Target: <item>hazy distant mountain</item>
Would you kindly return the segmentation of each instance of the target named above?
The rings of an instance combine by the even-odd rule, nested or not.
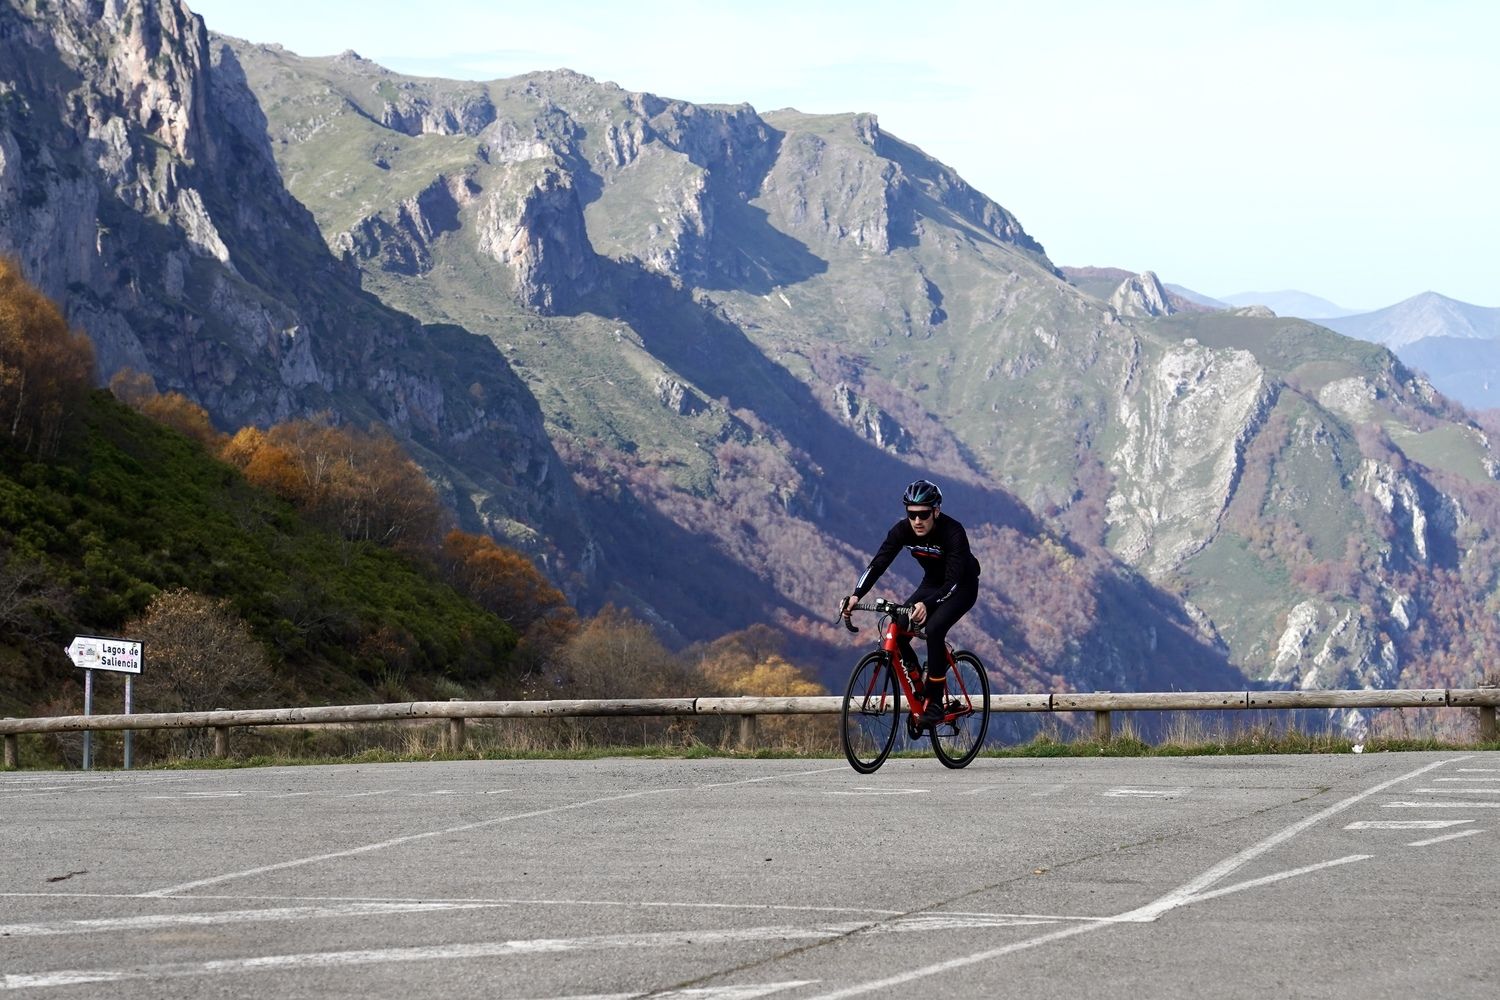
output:
[[[1192,303],[1212,309],[1225,309],[1232,308],[1230,303],[1208,296],[1178,284],[1168,283],[1165,286],[1168,291]]]
[[[1500,308],[1489,308],[1458,301],[1433,292],[1426,292],[1386,308],[1363,314],[1320,320],[1323,325],[1345,335],[1385,345],[1398,354],[1402,361],[1426,374],[1436,389],[1472,408],[1500,407]]]
[[[1284,290],[1271,292],[1243,292],[1219,297],[1222,302],[1232,306],[1262,305],[1271,309],[1279,316],[1315,320],[1352,315],[1359,311],[1345,308],[1320,297],[1296,290]]]
[[[1397,351],[1427,338],[1500,339],[1500,308],[1486,308],[1455,300],[1433,292],[1425,292],[1391,306],[1368,313],[1347,315],[1322,324],[1345,335],[1382,344]]]
[[[1456,337],[1429,337],[1415,342],[1401,349],[1398,355],[1407,365],[1423,372],[1442,393],[1474,409],[1500,408],[1500,340],[1484,340]]]

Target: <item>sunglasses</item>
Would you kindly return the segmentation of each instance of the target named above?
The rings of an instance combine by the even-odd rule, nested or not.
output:
[[[925,521],[933,517],[937,510],[932,508],[920,510],[915,510],[907,509],[906,514],[907,518],[912,521]]]

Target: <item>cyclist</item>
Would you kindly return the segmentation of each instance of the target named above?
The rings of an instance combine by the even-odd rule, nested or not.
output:
[[[971,552],[965,529],[958,521],[941,512],[942,495],[938,485],[921,478],[908,486],[903,495],[907,515],[892,527],[852,592],[841,604],[841,613],[847,620],[851,615],[851,608],[870,591],[903,548],[909,548],[923,570],[923,579],[906,603],[913,606],[912,623],[918,626],[925,625],[928,657],[925,672],[925,709],[921,721],[927,726],[943,720],[944,712],[941,702],[947,668],[945,641],[948,632],[977,602],[980,565]]]

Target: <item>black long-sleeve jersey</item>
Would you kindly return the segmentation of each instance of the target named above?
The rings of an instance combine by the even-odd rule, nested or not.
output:
[[[932,530],[923,538],[919,538],[905,517],[893,526],[854,588],[855,598],[863,598],[892,563],[902,548],[909,548],[923,570],[922,587],[939,589],[938,595],[928,605],[935,606],[952,596],[963,585],[977,585],[981,566],[973,555],[963,526],[952,517],[938,513]]]

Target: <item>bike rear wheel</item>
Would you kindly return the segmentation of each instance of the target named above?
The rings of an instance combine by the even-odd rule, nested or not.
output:
[[[899,700],[895,677],[884,652],[872,652],[859,661],[851,675],[841,710],[841,731],[843,748],[850,765],[859,773],[871,773],[879,768],[891,751],[897,729]]]
[[[944,697],[947,720],[930,727],[930,738],[935,754],[944,765],[950,768],[963,768],[974,758],[983,745],[989,722],[989,681],[987,671],[976,655],[966,651],[954,653],[954,661],[948,672]]]

